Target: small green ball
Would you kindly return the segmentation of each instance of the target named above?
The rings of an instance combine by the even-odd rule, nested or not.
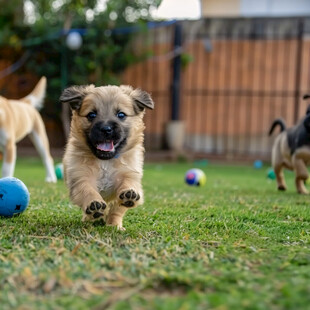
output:
[[[267,178],[273,180],[277,177],[276,176],[274,170],[271,168],[269,168],[267,172]]]
[[[55,173],[58,180],[62,180],[63,178],[63,164],[61,163],[59,163],[55,165]]]

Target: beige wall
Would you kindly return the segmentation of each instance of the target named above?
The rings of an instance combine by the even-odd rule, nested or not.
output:
[[[214,16],[222,16],[220,17],[229,16],[240,16],[241,6],[241,0],[201,0],[201,7],[202,15],[203,17]]]

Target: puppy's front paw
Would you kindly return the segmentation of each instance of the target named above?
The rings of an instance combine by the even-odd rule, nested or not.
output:
[[[119,198],[121,201],[121,205],[129,208],[132,207],[134,207],[139,199],[140,199],[140,197],[139,193],[135,192],[135,191],[131,189],[125,191],[120,194]]]
[[[93,203],[92,201],[88,207],[87,205],[87,207],[84,214],[83,220],[90,221],[98,220],[104,216],[104,210],[105,210],[107,206],[105,202],[93,201]]]

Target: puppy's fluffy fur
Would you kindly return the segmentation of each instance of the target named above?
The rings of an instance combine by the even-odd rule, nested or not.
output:
[[[295,126],[287,129],[285,123],[282,119],[277,119],[273,122],[268,135],[271,135],[276,126],[280,126],[281,132],[275,139],[272,150],[272,164],[276,177],[278,190],[286,190],[286,185],[283,172],[283,168],[286,168],[295,172],[295,184],[298,193],[304,194],[308,194],[308,190],[305,188],[304,183],[309,177],[307,166],[310,162],[310,105],[306,112],[306,116],[301,119]],[[304,99],[309,98],[305,94]]]
[[[70,134],[63,160],[65,181],[69,189],[71,201],[83,209],[83,220],[93,221],[103,218],[107,225],[117,226],[119,229],[123,229],[122,220],[125,213],[128,209],[143,203],[143,193],[141,182],[143,172],[144,150],[143,142],[144,136],[144,126],[143,119],[145,108],[154,109],[154,104],[149,94],[141,90],[126,86],[113,86],[98,87],[90,86],[75,86],[65,89],[59,100],[64,104],[69,103],[72,109],[72,117]]]
[[[16,143],[23,139],[28,134],[40,155],[41,156],[46,169],[46,182],[56,182],[56,176],[54,170],[53,160],[50,154],[49,144],[48,139],[42,119],[37,109],[41,109],[46,89],[46,78],[42,77],[32,92],[27,96],[18,100],[10,100],[0,96],[0,147],[3,153],[2,177],[10,177],[14,175],[16,156]]]

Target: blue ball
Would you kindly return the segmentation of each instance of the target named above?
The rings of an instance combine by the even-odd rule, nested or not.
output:
[[[9,217],[22,213],[28,206],[30,197],[29,192],[25,184],[20,180],[16,178],[12,177],[6,177],[0,179],[0,216],[4,216]]]
[[[259,169],[263,167],[263,162],[260,160],[255,160],[253,164],[253,165],[255,169]]]

